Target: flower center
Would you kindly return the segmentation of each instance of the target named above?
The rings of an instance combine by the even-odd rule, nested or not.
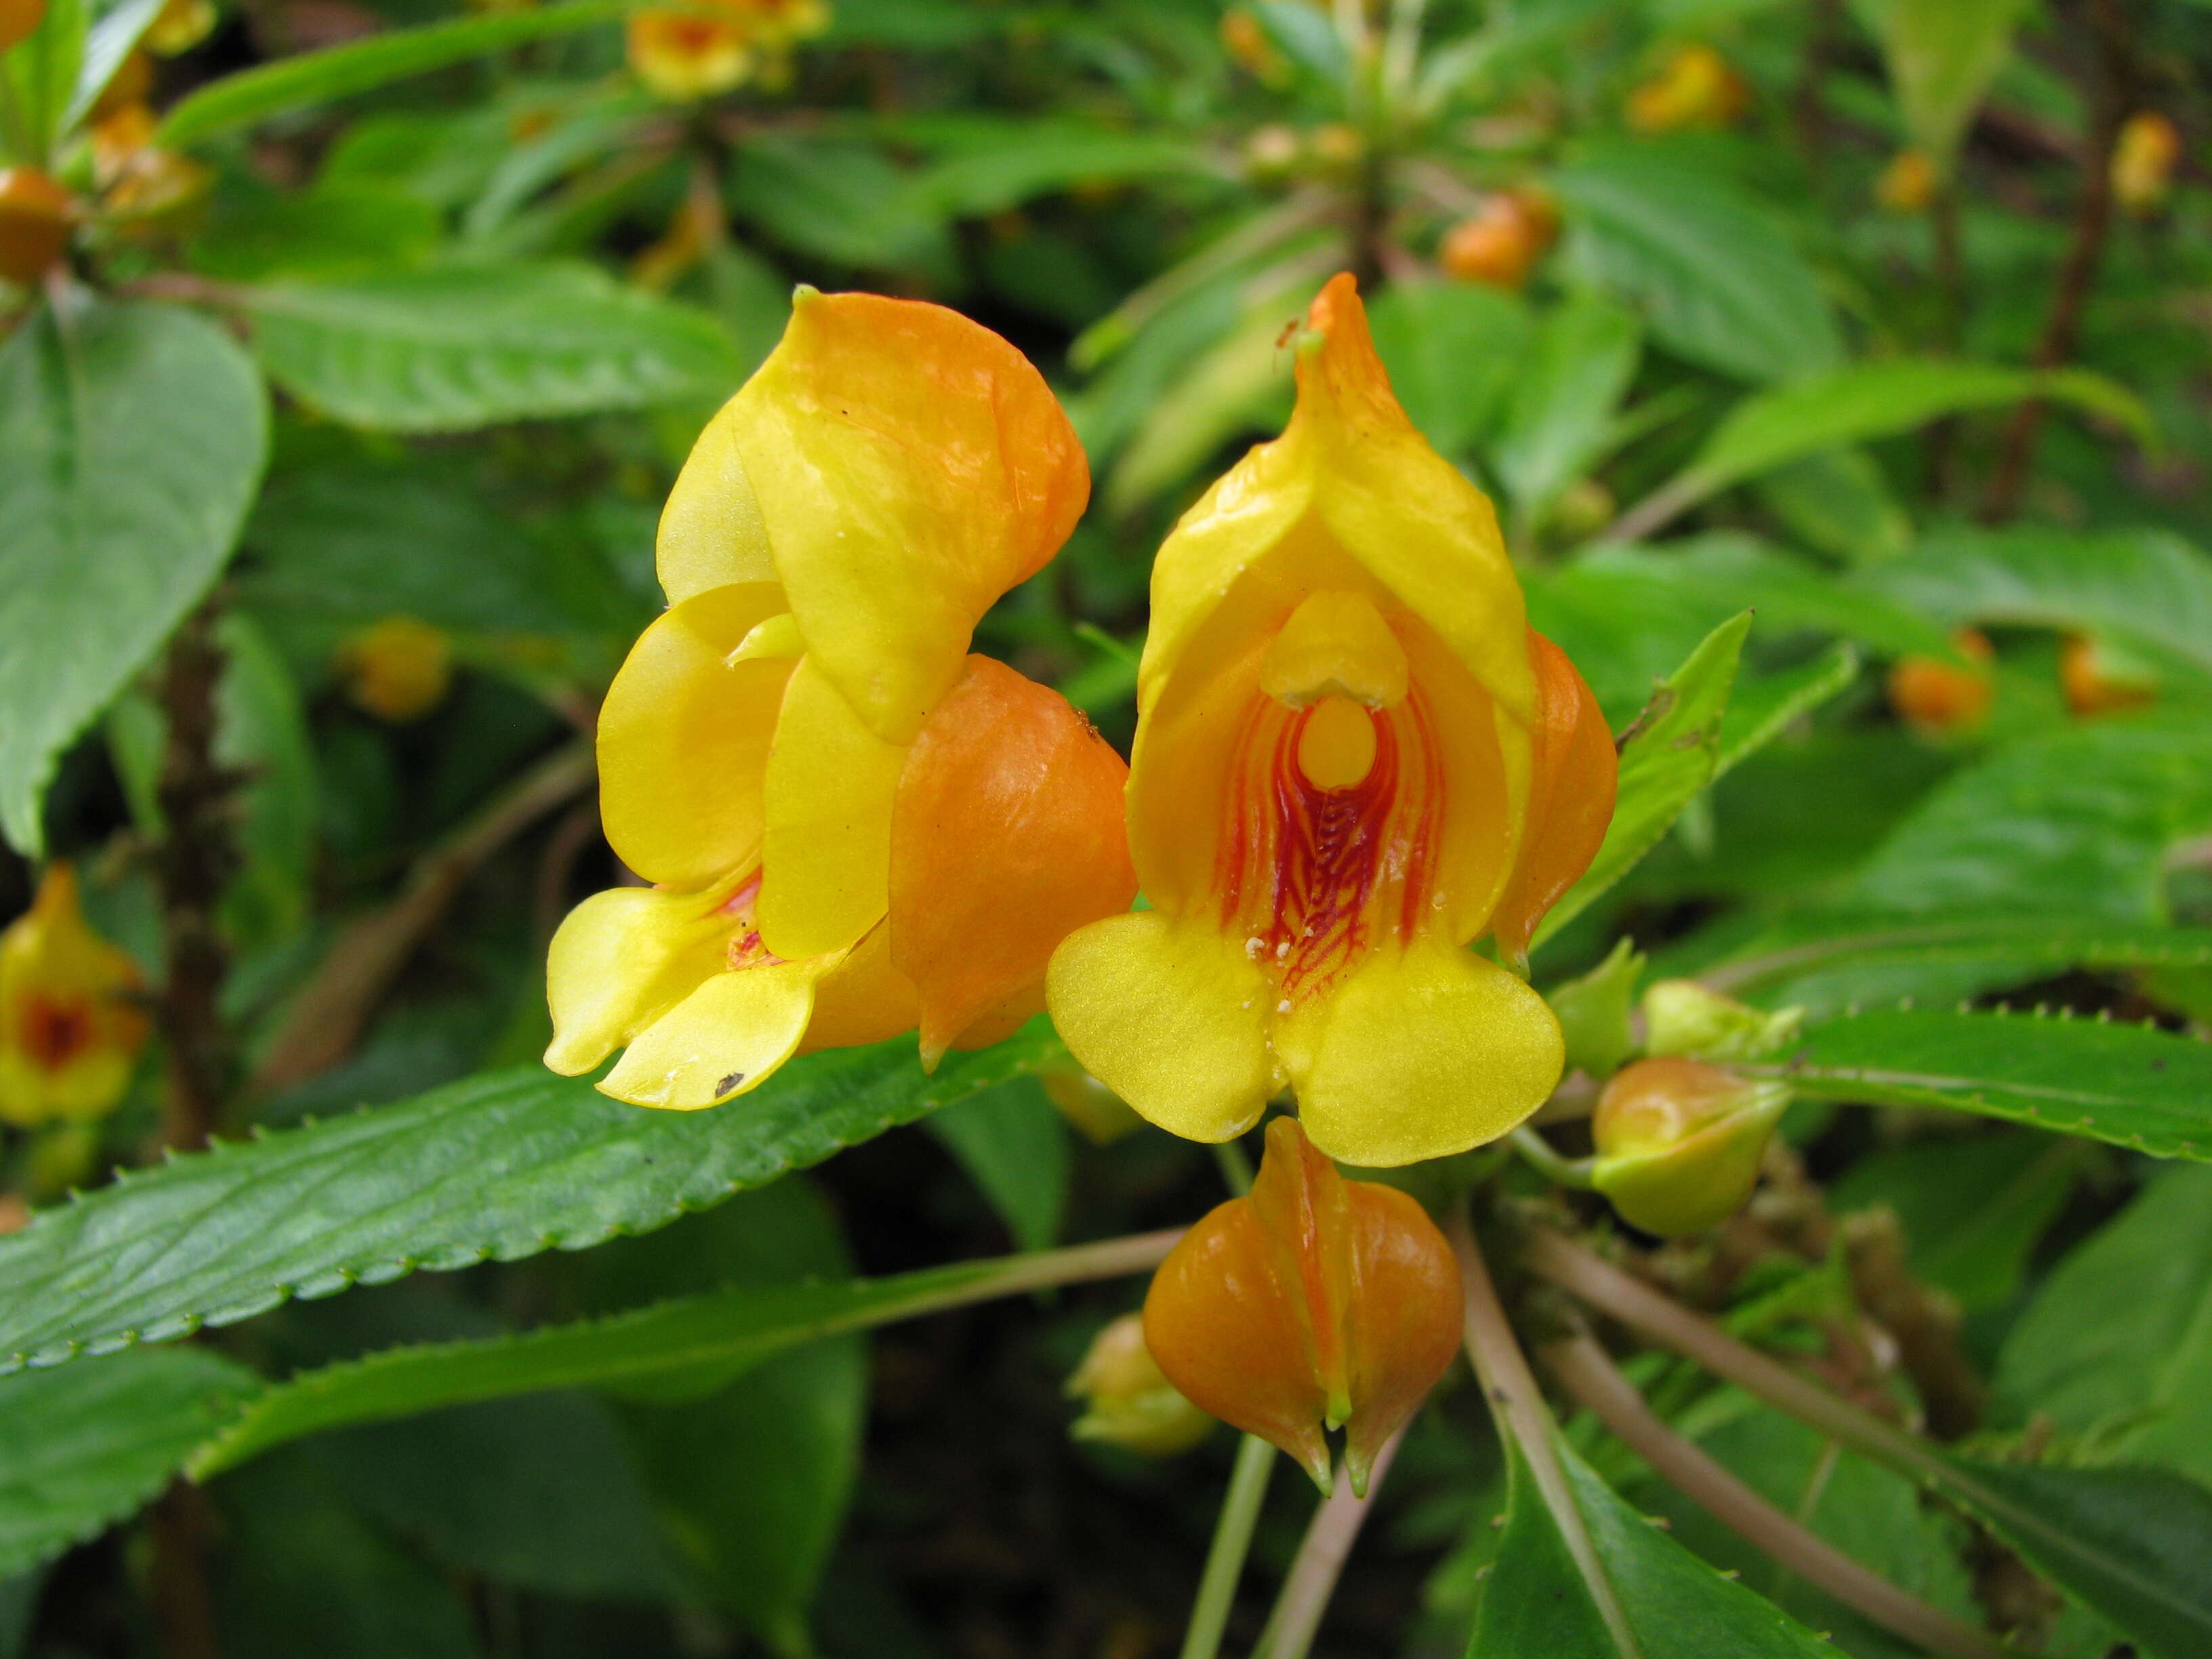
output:
[[[94,1023],[91,1005],[82,999],[57,1000],[33,994],[26,998],[22,1018],[23,1045],[35,1066],[49,1073],[59,1071],[93,1044]]]

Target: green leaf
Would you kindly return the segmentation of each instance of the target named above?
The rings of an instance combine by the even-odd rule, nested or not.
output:
[[[1902,1008],[1848,1015],[1808,1029],[1785,1061],[1746,1066],[1748,1073],[1784,1078],[1804,1097],[1970,1112],[2098,1139],[2161,1157],[2212,1160],[2212,1044],[2131,1024],[1993,1012],[1978,1012]]]
[[[1206,152],[1188,139],[1044,120],[1012,125],[993,147],[951,156],[925,169],[915,185],[921,197],[941,213],[973,218],[1001,213],[1034,198],[1082,185],[1212,172]]]
[[[1719,760],[1723,720],[1752,616],[1747,611],[1719,626],[1656,692],[1647,714],[1651,717],[1621,748],[1618,803],[1604,842],[1588,871],[1548,914],[1536,933],[1537,945],[1548,939],[1620,878],[1658,842],[1685,808],[1712,780]]]
[[[201,272],[230,282],[260,282],[283,277],[337,278],[384,272],[422,263],[435,248],[443,230],[436,208],[413,191],[382,179],[325,179],[307,192],[252,191],[228,185],[216,194],[208,224],[191,245],[191,264]]]
[[[1879,1151],[1856,1162],[1828,1190],[1828,1207],[1837,1215],[1882,1205],[1894,1212],[1904,1228],[1914,1278],[1949,1295],[1968,1311],[2002,1306],[2017,1293],[2033,1249],[2071,1192],[2088,1149],[2081,1142],[2014,1132],[1929,1141]]]
[[[0,73],[10,81],[15,106],[21,112],[21,125],[37,155],[30,159],[42,159],[60,143],[66,133],[76,88],[82,77],[88,38],[86,0],[49,0],[41,20],[27,38],[0,57]]]
[[[1528,307],[1518,295],[1489,285],[1456,283],[1393,283],[1375,298],[1369,314],[1376,344],[1401,406],[1431,443],[1447,456],[1463,456],[1488,440],[1525,374],[1536,328]]]
[[[155,653],[213,581],[232,550],[266,457],[267,401],[249,360],[218,327],[169,305],[72,301],[65,313],[41,306],[0,350],[0,829],[15,847],[34,856],[43,847],[39,805],[58,756]]]
[[[1658,343],[1686,361],[1756,383],[1795,379],[1830,369],[1843,357],[1841,340],[1816,275],[1757,200],[1668,145],[1646,143],[1607,147],[1551,175],[1547,181],[1565,205],[1574,233],[1569,257],[1598,281],[1642,306]]]
[[[243,864],[225,896],[225,917],[234,940],[246,949],[264,948],[296,938],[309,921],[318,821],[317,763],[299,687],[266,635],[246,615],[234,611],[222,617],[217,637],[228,659],[218,694],[216,759],[251,780],[240,792],[238,840]]]
[[[2166,1170],[2124,1210],[2069,1252],[2052,1271],[2004,1340],[1995,1380],[2000,1409],[2014,1423],[2044,1417],[2097,1457],[2156,1463],[2212,1484],[2212,1170],[2185,1165]]]
[[[398,30],[255,66],[200,87],[173,106],[162,120],[155,141],[170,148],[187,145],[214,134],[383,87],[398,81],[523,44],[615,21],[631,9],[635,0],[560,0],[541,8],[470,16],[410,29]]]
[[[1755,482],[1755,494],[1796,540],[1833,557],[1862,566],[1899,559],[1912,545],[1913,523],[1873,457],[1863,448],[1845,447],[1817,453],[1780,466]]]
[[[1834,1650],[1758,1595],[1702,1561],[1626,1504],[1561,1440],[1556,1446],[1577,1510],[1644,1659],[1832,1659]],[[1533,1482],[1517,1446],[1512,1448],[1512,1496],[1496,1561],[1487,1579],[1468,1659],[1635,1659],[1611,1636],[1553,1519],[1533,1492]]]
[[[1803,665],[1742,683],[1729,701],[1722,725],[1714,774],[1716,780],[1773,740],[1795,722],[1842,694],[1856,681],[1861,665],[1858,653],[1850,642],[1838,641]]]
[[[1066,1124],[1035,1079],[1024,1078],[988,1091],[932,1118],[928,1127],[973,1178],[1006,1224],[1018,1248],[1041,1249],[1056,1242],[1067,1200],[1072,1160]]]
[[[2212,966],[2212,928],[2175,928],[2053,916],[1968,915],[1919,921],[1869,916],[1860,911],[1813,911],[1783,919],[1732,945],[1726,954],[1698,969],[1698,975],[1715,988],[1740,995],[1784,984],[1800,975],[1844,964],[1865,967],[1958,963],[2008,963],[2033,970],[2075,967]]]
[[[788,249],[838,265],[863,270],[952,270],[952,253],[945,215],[910,174],[896,166],[874,146],[853,142],[763,134],[740,147],[732,160],[726,195],[732,208]]]
[[[668,1114],[628,1106],[533,1066],[487,1074],[399,1104],[175,1159],[37,1216],[26,1231],[0,1241],[0,1364],[43,1365],[241,1320],[295,1296],[317,1297],[407,1274],[588,1246],[715,1203],[1034,1067],[1057,1051],[1056,1040],[1036,1030],[989,1050],[947,1060],[933,1079],[921,1075],[909,1039],[801,1058],[733,1109]]]
[[[1689,507],[1734,484],[1790,463],[1847,445],[1911,432],[1940,417],[1969,410],[2011,404],[2033,398],[2066,401],[2128,426],[2148,441],[2153,431],[2148,413],[2135,393],[2103,377],[2081,369],[2035,371],[1952,361],[1906,359],[1854,364],[1753,396],[1735,405],[1683,472],[1625,515],[1613,533],[1626,539],[1646,534]]]
[[[254,349],[271,378],[308,404],[355,425],[391,431],[451,431],[511,421],[727,396],[740,379],[734,343],[709,313],[618,283],[587,265],[548,264],[459,266],[327,284],[278,284],[250,291],[246,301],[255,319]]]
[[[1050,1266],[1064,1251],[963,1263],[871,1280],[732,1288],[588,1322],[544,1327],[521,1335],[391,1350],[303,1373],[270,1389],[191,1457],[191,1472],[198,1479],[237,1466],[278,1444],[338,1427],[404,1417],[445,1407],[576,1386],[624,1389],[681,1378],[695,1388],[726,1385],[769,1358],[806,1343],[1053,1280]]]
[[[2212,1492],[2170,1471],[2148,1468],[2075,1468],[2006,1465],[1955,1457],[1948,1460],[1950,1489],[1981,1512],[2033,1565],[2164,1659],[2191,1659],[2212,1650]]]
[[[1993,79],[2010,55],[2014,27],[2028,8],[2027,0],[1872,0],[1877,33],[1882,42],[1904,125],[1913,142],[1943,172],[1948,172],[1964,131]]]
[[[124,0],[106,11],[86,32],[82,60],[76,73],[74,88],[61,116],[63,130],[75,126],[90,109],[126,58],[162,9],[165,0]]]
[[[162,1489],[194,1446],[204,1441],[259,1383],[249,1370],[206,1349],[185,1347],[56,1372],[19,1376],[0,1382],[0,1574],[13,1574],[59,1553],[135,1511]]]
[[[1641,349],[1641,331],[1634,316],[1595,294],[1576,295],[1541,319],[1525,372],[1516,379],[1491,461],[1523,526],[1532,522],[1559,492],[1577,478],[1603,453],[1610,441],[1617,404],[1634,376]]]
[[[1116,460],[1103,495],[1109,513],[1123,515],[1182,484],[1232,440],[1278,428],[1291,402],[1291,374],[1287,355],[1279,344],[1286,319],[1295,319],[1310,284],[1301,283],[1295,295],[1279,290],[1247,309],[1241,320],[1208,349],[1183,362],[1175,380],[1150,405]]]

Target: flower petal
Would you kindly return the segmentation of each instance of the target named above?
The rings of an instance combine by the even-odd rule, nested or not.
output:
[[[812,1012],[817,982],[838,962],[837,956],[769,963],[716,974],[633,1041],[613,1071],[599,1086],[601,1091],[634,1104],[675,1109],[695,1109],[713,1105],[758,1086],[796,1051]]]
[[[1525,969],[1529,941],[1540,920],[1586,870],[1602,844],[1615,805],[1619,762],[1611,734],[1595,696],[1564,651],[1532,629],[1527,635],[1539,690],[1539,715],[1533,731],[1534,753],[1528,811],[1517,863],[1492,921],[1498,947],[1510,961]]]
[[[1503,1136],[1535,1110],[1555,1086],[1564,1065],[1564,1043],[1556,1018],[1540,997],[1512,973],[1468,951],[1437,945],[1379,951],[1328,994],[1277,1022],[1273,1044],[1296,1085],[1301,1121],[1314,1143],[1332,1158],[1364,1168],[1391,1167],[1456,1153]]]
[[[740,424],[729,418],[734,404],[726,405],[700,434],[678,475],[664,508],[656,538],[656,573],[672,605],[712,588],[736,583],[775,583],[778,580],[761,507],[741,455]]]
[[[866,295],[823,295],[801,288],[783,342],[712,422],[672,495],[663,534],[665,582],[696,580],[708,550],[724,550],[712,571],[758,575],[748,535],[755,507],[808,647],[871,730],[886,742],[908,743],[930,708],[957,680],[975,623],[1000,595],[1042,567],[1067,536],[1088,498],[1088,471],[1073,430],[1042,376],[998,335],[939,306]]]
[[[636,641],[610,689],[597,726],[602,818],[610,843],[626,866],[652,882],[678,888],[703,888],[757,855],[763,831],[762,785],[771,736],[793,664],[789,659],[759,659],[727,666],[724,660],[757,624],[784,610],[780,592],[757,581],[714,588],[686,599],[658,618]]]
[[[825,1048],[860,1046],[886,1040],[915,1029],[921,1008],[914,984],[892,963],[889,926],[878,924],[817,983],[813,1012],[800,1048],[803,1054]]]
[[[931,1069],[954,1040],[981,1018],[1042,978],[1054,946],[1079,926],[1126,909],[1137,890],[1123,826],[1124,763],[1064,698],[989,658],[971,655],[965,677],[932,712],[908,752],[898,786],[891,847],[890,925],[893,960],[920,989],[921,1060]]]
[[[873,736],[811,653],[789,675],[767,763],[762,889],[757,913],[763,941],[773,954],[791,960],[842,951],[854,945],[883,919],[888,908],[893,806],[907,750]]]
[[[633,887],[610,890],[588,897],[570,912],[553,937],[547,960],[547,992],[555,1031],[544,1060],[556,1073],[574,1076],[590,1071],[725,967],[733,921],[721,911],[720,892],[685,893]]]
[[[1175,921],[1157,911],[1109,917],[1072,933],[1054,954],[1048,975],[1048,1001],[1055,1027],[1085,1069],[1156,1125],[1188,1139],[1214,1143],[1242,1133],[1256,1121],[1276,1085],[1264,1026],[1272,988],[1243,948],[1204,921]]]
[[[1346,1308],[1352,1396],[1358,1404],[1346,1426],[1346,1463],[1355,1492],[1364,1493],[1374,1458],[1447,1370],[1458,1349],[1462,1320],[1462,1280],[1449,1247],[1417,1200],[1403,1191],[1371,1182],[1352,1181],[1344,1183],[1358,1290]]]

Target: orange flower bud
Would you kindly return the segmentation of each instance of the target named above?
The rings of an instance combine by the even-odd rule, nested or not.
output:
[[[1933,163],[1925,153],[1917,149],[1906,149],[1896,154],[1877,180],[1875,193],[1879,204],[1892,212],[1917,213],[1926,210],[1936,197],[1937,179]]]
[[[2111,163],[2111,180],[2116,198],[2126,212],[2139,217],[2153,216],[2163,207],[2170,190],[2172,174],[2182,152],[2182,138],[2173,122],[2161,112],[2142,111],[2127,118],[2118,133]]]
[[[1751,94],[1748,86],[1720,53],[1704,43],[1689,43],[1675,47],[1656,74],[1632,91],[1626,110],[1629,126],[1640,132],[1656,134],[1685,130],[1717,129],[1734,125],[1749,108]]]
[[[0,52],[8,50],[35,32],[43,20],[46,8],[46,0],[0,0]]]
[[[1963,668],[1930,658],[1907,655],[1893,665],[1886,684],[1892,710],[1916,729],[1932,735],[1972,731],[1986,721],[1993,700],[1994,683],[1985,665],[1994,660],[1995,652],[1989,640],[1977,629],[1963,629],[1952,636],[1960,653],[1977,666]]]
[[[1458,279],[1516,289],[1522,285],[1533,267],[1557,237],[1558,215],[1549,198],[1538,191],[1524,189],[1497,192],[1486,196],[1476,212],[1449,230],[1440,246],[1439,258],[1446,271]]]
[[[452,677],[451,641],[443,630],[411,617],[395,616],[355,632],[339,648],[337,665],[349,699],[362,710],[391,724],[404,724],[422,717],[445,698]]]
[[[150,52],[163,57],[177,56],[202,42],[213,30],[218,19],[212,0],[167,0],[148,28],[143,40]]]
[[[62,257],[67,245],[72,204],[69,194],[46,173],[27,167],[0,168],[0,276],[20,283],[33,283]]]
[[[1637,1061],[1617,1074],[1602,1092],[1592,1126],[1596,1151],[1592,1182],[1626,1220],[1645,1231],[1666,1237],[1715,1226],[1741,1206],[1754,1186],[1766,1140],[1790,1100],[1786,1084],[1747,1080],[1705,1061],[1669,1056]]]
[[[121,1099],[148,1034],[147,1020],[131,999],[142,985],[136,967],[125,953],[92,931],[82,916],[76,874],[65,862],[48,866],[31,908],[0,934],[0,1121],[30,1128],[58,1119],[83,1121],[101,1117]]]
[[[2069,635],[2062,645],[2059,666],[2062,690],[2069,708],[2077,716],[2092,717],[2146,706],[2156,700],[2158,688],[2155,680],[2087,635]]]
[[[1220,1205],[1194,1226],[1158,1270],[1146,1300],[1143,1328],[1151,1352],[1174,1386],[1206,1411],[1273,1443],[1304,1466],[1325,1493],[1332,1487],[1332,1464],[1323,1428],[1346,1428],[1345,1462],[1354,1491],[1364,1495],[1372,1460],[1446,1370],[1458,1345],[1462,1302],[1458,1269],[1447,1242],[1414,1199],[1389,1186],[1345,1180],[1291,1118],[1270,1122],[1262,1167],[1250,1194]]]
[[[1215,1419],[1185,1398],[1165,1376],[1146,1346],[1141,1315],[1129,1314],[1115,1319],[1101,1330],[1065,1388],[1068,1396],[1085,1400],[1088,1409],[1070,1431],[1075,1438],[1108,1443],[1146,1456],[1165,1457],[1190,1449],[1204,1440],[1215,1425]]]

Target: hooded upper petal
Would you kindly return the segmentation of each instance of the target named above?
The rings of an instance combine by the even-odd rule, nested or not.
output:
[[[1579,879],[1602,845],[1614,809],[1618,777],[1618,752],[1595,696],[1563,650],[1532,629],[1528,634],[1530,659],[1536,671],[1539,696],[1528,813],[1515,869],[1492,921],[1500,952],[1525,969],[1529,942],[1544,914]]]
[[[1065,539],[1088,500],[1088,466],[1066,416],[1036,369],[1000,337],[940,306],[857,294],[828,296],[801,288],[782,343],[703,433],[678,481],[663,518],[657,556],[672,599],[723,583],[772,580],[781,583],[810,653],[869,729],[887,743],[908,743],[930,708],[957,679],[975,623],[1000,595],[1040,568]]]

